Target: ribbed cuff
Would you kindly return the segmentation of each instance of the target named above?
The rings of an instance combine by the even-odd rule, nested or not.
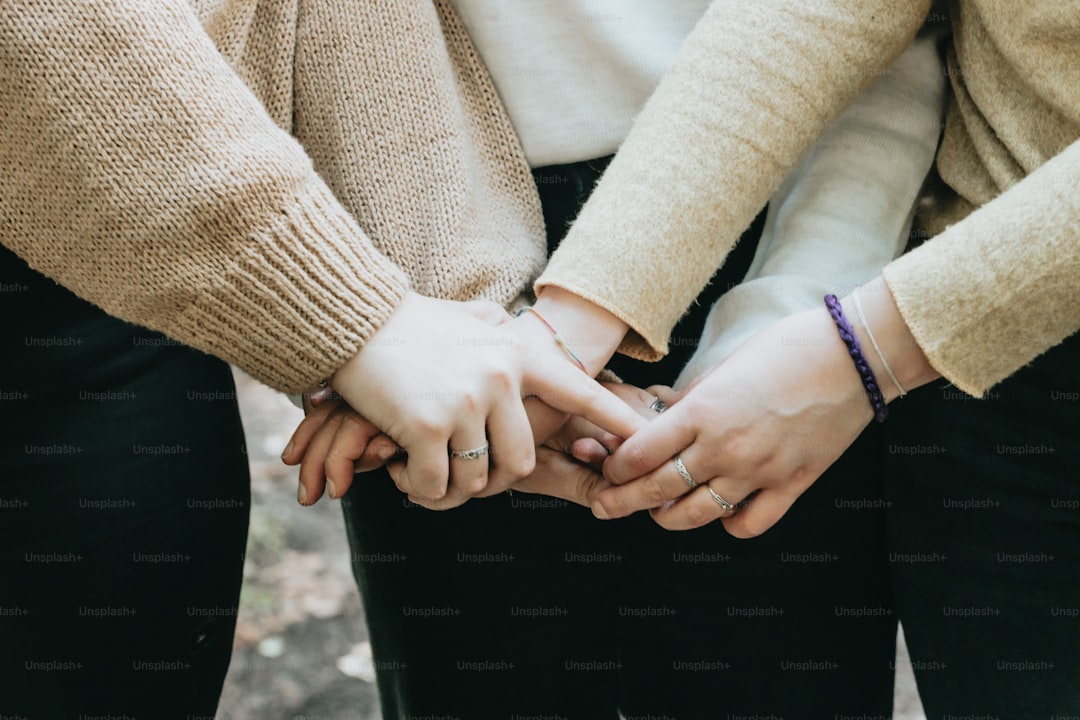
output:
[[[192,278],[193,282],[208,281],[193,304],[182,312],[168,332],[240,367],[261,382],[286,393],[301,393],[342,366],[388,318],[409,288],[406,274],[378,251],[320,180],[312,180],[280,215],[224,261],[226,266],[211,278]]]

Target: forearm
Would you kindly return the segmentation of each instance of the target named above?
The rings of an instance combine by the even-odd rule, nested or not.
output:
[[[973,395],[979,395],[1067,337],[1080,330],[1080,295],[1077,291],[1077,279],[1080,275],[1080,196],[1074,191],[1080,182],[1080,140],[1007,191],[927,243],[890,264],[883,273],[898,310],[933,367],[958,388]]]
[[[605,309],[558,287],[549,287],[540,293],[534,307],[557,331],[584,366],[584,370],[593,377],[600,373],[615,352],[624,337],[628,327],[624,321]]]
[[[711,309],[699,348],[678,380],[683,387],[696,376],[723,361],[740,343],[767,325],[793,313],[820,306],[825,293],[843,295],[876,275],[907,246],[914,207],[937,148],[944,108],[944,77],[934,39],[920,39],[823,134],[771,199],[767,219],[750,268],[743,282],[723,295]]]
[[[852,99],[901,53],[913,36],[929,2],[890,3],[884,2],[798,4],[772,2],[738,6],[716,2],[687,40],[675,64],[646,107],[569,234],[538,281],[538,287],[559,286],[615,313],[631,327],[635,342],[624,346],[622,351],[652,359],[664,354],[670,329],[724,259],[732,245],[801,156]]]
[[[330,374],[353,354],[396,307],[408,286],[403,274],[377,251],[321,181],[300,146],[277,126],[216,50],[185,1],[120,1],[107,3],[17,2],[0,5],[0,176],[4,177],[3,242],[37,269],[116,316],[153,328],[236,364],[275,388],[297,391]]]

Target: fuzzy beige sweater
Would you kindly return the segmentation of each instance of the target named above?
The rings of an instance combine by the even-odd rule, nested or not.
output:
[[[837,114],[903,50],[931,8],[929,0],[809,0],[799,3],[771,0],[751,3],[715,2],[684,46],[675,66],[655,93],[571,231],[537,284],[564,287],[621,315],[642,334],[655,353],[664,352],[670,328],[722,262],[735,241],[812,142],[832,123]],[[947,61],[952,93],[938,164],[940,174],[955,192],[926,223],[938,236],[889,265],[883,273],[903,316],[934,368],[959,388],[977,396],[1080,328],[1080,83],[1080,2],[1061,0],[958,0],[949,7],[954,32]]]
[[[387,318],[409,287],[423,294],[454,299],[486,298],[509,304],[531,285],[547,258],[542,216],[529,168],[484,67],[447,2],[360,3],[348,0],[6,0],[0,3],[0,241],[37,269],[114,315],[153,328],[238,365],[274,388],[299,393],[344,364]]]
[[[228,359],[281,390],[299,391],[343,364],[385,320],[409,285],[421,293],[457,299],[484,297],[507,303],[526,289],[543,265],[543,234],[536,195],[525,161],[485,70],[446,0],[364,4],[338,0],[7,0],[0,4],[0,240],[39,269],[108,311]],[[637,124],[573,231],[540,281],[573,290],[626,318],[634,331],[622,350],[640,356],[662,355],[670,328],[722,261],[742,230],[821,131],[907,46],[930,2],[873,0],[770,2],[714,3]],[[1080,327],[1075,278],[1080,267],[1080,199],[1073,190],[1080,175],[1077,2],[964,0],[954,7],[953,102],[938,166],[958,197],[935,222],[949,230],[885,270],[902,312],[935,367],[964,390],[979,393]]]

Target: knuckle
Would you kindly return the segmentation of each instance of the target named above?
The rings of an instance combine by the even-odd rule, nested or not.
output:
[[[667,493],[660,479],[656,473],[648,475],[646,480],[645,493],[643,499],[647,508],[652,508],[661,506],[668,500]]]
[[[352,412],[344,416],[342,423],[343,430],[355,433],[361,433],[365,432],[369,429],[370,425],[367,420],[355,412]]]
[[[641,443],[630,440],[621,447],[626,452],[629,468],[635,476],[639,476],[652,469],[649,465],[644,448]]]
[[[754,518],[750,515],[736,514],[729,523],[728,528],[730,533],[736,537],[744,539],[748,539],[757,537],[763,534],[768,528],[762,523]]]
[[[489,388],[499,395],[505,395],[514,392],[517,384],[515,377],[509,370],[500,366],[490,369],[486,383]]]
[[[535,450],[530,446],[523,456],[518,459],[513,474],[515,480],[522,479],[532,474],[536,468],[536,457]]]
[[[428,415],[419,415],[410,419],[408,423],[414,434],[426,439],[446,437],[448,438],[451,434],[449,424],[445,418],[441,418]]]
[[[686,508],[686,514],[687,524],[692,528],[698,528],[706,525],[716,519],[715,512],[710,508],[703,505],[691,504]]]
[[[484,491],[489,483],[489,479],[487,475],[478,477],[474,477],[460,484],[460,494],[466,497],[474,496]],[[459,493],[449,493],[446,499],[452,501]]]
[[[596,496],[595,502],[601,506],[607,516],[613,518],[622,516],[625,514],[622,508],[622,504],[620,494],[615,492],[603,493]]]
[[[428,500],[440,500],[446,496],[448,489],[448,478],[432,474],[418,473],[416,476],[409,474],[409,484],[414,494]]]

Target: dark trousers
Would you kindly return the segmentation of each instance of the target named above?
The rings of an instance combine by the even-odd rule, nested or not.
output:
[[[892,405],[894,412],[886,426],[886,476],[889,553],[897,609],[904,627],[927,717],[933,720],[951,717],[1062,719],[1080,717],[1080,336],[1073,336],[993,389],[984,400],[971,399],[942,380],[919,389]]]
[[[654,525],[645,514],[614,522],[597,521],[588,510],[554,499],[518,493],[470,502],[461,508],[438,514],[408,503],[382,472],[359,477],[343,503],[353,551],[353,567],[365,602],[384,717],[615,719],[619,708],[627,718],[718,718],[742,716],[821,719],[836,715],[889,716],[892,706],[895,617],[889,605],[879,428],[871,428],[771,531],[754,540],[733,540],[718,523],[692,532],[670,533]],[[618,358],[611,367],[626,380],[643,386],[670,382],[694,350],[711,301],[744,276],[761,226],[757,223],[673,334],[671,356],[653,366]],[[605,165],[603,161],[537,170],[551,246],[557,244]]]
[[[230,656],[242,571],[249,505],[247,461],[231,375],[226,364],[151,332],[114,319],[32,270],[7,250],[0,249],[0,317],[4,318],[0,406],[7,430],[0,434],[0,578],[0,716],[64,720],[82,717],[213,718]]]

